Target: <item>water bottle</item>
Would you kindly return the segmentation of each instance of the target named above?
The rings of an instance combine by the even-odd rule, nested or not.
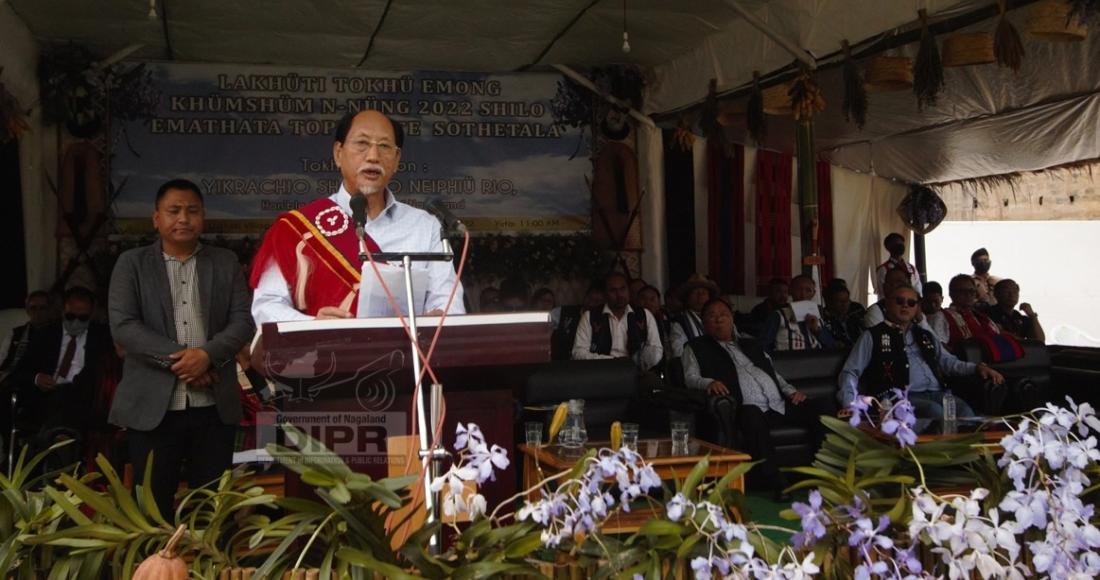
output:
[[[944,394],[942,399],[943,415],[943,434],[954,434],[957,430],[957,409],[956,398],[949,389]]]
[[[587,440],[587,432],[584,417],[584,399],[570,399],[567,404],[568,412],[567,418],[564,425],[559,434],[559,442],[563,447],[568,448],[575,449],[583,447]]]

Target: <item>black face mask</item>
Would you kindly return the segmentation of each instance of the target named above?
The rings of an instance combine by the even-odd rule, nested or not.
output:
[[[890,244],[887,248],[891,255],[898,256],[904,254],[905,248],[904,244]]]
[[[990,269],[991,265],[991,261],[979,261],[974,264],[975,272],[979,274],[983,274],[987,273]]]

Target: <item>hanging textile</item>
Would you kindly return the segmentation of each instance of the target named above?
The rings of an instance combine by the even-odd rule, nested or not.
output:
[[[664,157],[665,215],[669,280],[673,285],[687,279],[695,270],[695,255],[694,176],[693,154],[691,149],[684,150],[675,144],[674,130],[664,130],[665,151]]]
[[[744,147],[740,145],[726,146],[714,140],[708,140],[707,149],[708,189],[708,241],[709,273],[724,293],[745,294],[745,240]]]
[[[757,154],[756,181],[756,295],[761,296],[766,294],[768,282],[773,277],[791,278],[791,227],[792,157],[788,154],[759,150]]]

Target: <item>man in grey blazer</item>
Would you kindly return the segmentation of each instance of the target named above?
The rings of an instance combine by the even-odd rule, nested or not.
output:
[[[217,479],[231,464],[236,428],[242,416],[234,356],[251,340],[255,329],[249,310],[251,301],[246,281],[236,256],[228,250],[200,244],[204,215],[203,196],[195,183],[180,179],[167,182],[157,192],[153,221],[160,239],[152,245],[123,252],[113,270],[109,290],[109,312],[112,335],[125,352],[123,377],[115,395],[109,421],[126,429],[136,481],[141,481],[151,451],[153,459],[151,488],[162,515],[171,519],[174,493],[179,484],[181,464],[185,466],[189,487],[196,488]]]

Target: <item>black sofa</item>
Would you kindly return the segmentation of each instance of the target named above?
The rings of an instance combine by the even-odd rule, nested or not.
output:
[[[552,361],[537,368],[527,379],[519,403],[523,408],[519,421],[541,421],[548,427],[557,404],[572,399],[585,399],[584,415],[589,440],[605,440],[609,437],[610,425],[615,421],[640,423],[642,436],[654,434],[661,426],[659,413],[654,417],[647,393],[643,393],[637,368],[627,359],[605,359],[601,360],[574,360]],[[524,437],[521,431],[517,437]],[[663,420],[667,427],[667,417]]]

